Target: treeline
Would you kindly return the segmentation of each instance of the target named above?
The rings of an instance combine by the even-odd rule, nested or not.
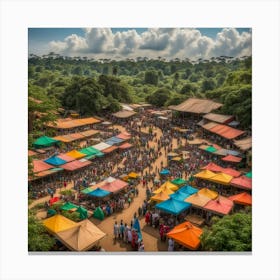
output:
[[[43,57],[30,55],[28,73],[30,92],[38,91],[55,101],[66,110],[74,110],[83,115],[101,114],[105,111],[113,112],[120,109],[120,102],[126,103],[137,102],[148,102],[160,107],[178,104],[190,97],[208,98],[225,104],[219,112],[226,114],[232,114],[236,116],[244,128],[248,128],[251,124],[252,80],[251,57],[240,59],[229,59],[225,57],[215,58],[208,60],[201,60],[193,63],[188,60],[183,61],[178,59],[167,61],[162,58],[155,59],[139,58],[135,60],[114,61],[109,59],[97,60],[78,57],[72,58],[66,58],[52,53]]]

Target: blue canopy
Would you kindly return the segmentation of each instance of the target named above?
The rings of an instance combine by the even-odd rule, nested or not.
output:
[[[117,137],[112,137],[108,139],[104,142],[110,145],[113,145],[124,142],[126,140],[121,139]]]
[[[105,190],[103,190],[99,188],[97,188],[97,189],[89,193],[88,194],[88,195],[98,197],[104,197],[110,194],[110,192]]]
[[[170,174],[170,171],[168,169],[164,169],[159,173],[162,175],[166,175]]]
[[[58,166],[66,163],[66,161],[56,156],[53,156],[49,158],[44,161],[45,162],[52,165]]]
[[[179,190],[173,194],[170,195],[171,198],[181,201],[183,201],[188,197],[192,194],[190,194],[185,192],[182,192]]]
[[[180,190],[180,192],[185,193],[191,195],[198,192],[198,189],[194,188],[190,186],[186,185],[187,186],[183,186]]]
[[[164,212],[169,213],[175,215],[177,215],[191,207],[191,204],[187,202],[180,201],[173,198],[171,198],[167,200],[160,203],[155,206],[156,208]]]
[[[138,218],[136,218],[133,225],[133,228],[137,230],[138,236],[138,240],[142,240],[142,235],[140,225]]]

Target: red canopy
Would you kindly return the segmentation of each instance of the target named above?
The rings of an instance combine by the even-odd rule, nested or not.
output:
[[[210,210],[210,211],[218,214],[222,214],[224,215],[228,214],[231,210],[233,206],[233,202],[230,200],[222,196],[219,196],[217,199],[209,201],[203,208],[206,210]]]
[[[230,168],[224,168],[223,171],[223,173],[227,174],[233,177],[239,177],[241,174],[242,173],[234,169]]]
[[[111,146],[101,151],[104,153],[107,154],[112,152],[118,149],[118,147],[113,145],[114,146]]]
[[[89,165],[93,162],[86,160],[79,161],[81,160],[76,160],[71,162],[70,162],[63,165],[61,165],[61,169],[62,168],[69,171],[73,171]]]
[[[232,139],[237,137],[246,132],[244,131],[239,130],[228,126],[220,124],[217,125],[209,129],[211,132],[219,135],[227,139]]]
[[[129,143],[125,143],[120,146],[118,147],[121,149],[127,149],[132,147],[133,145]]]
[[[121,190],[127,186],[128,184],[128,183],[118,179],[114,180],[116,181],[108,182],[104,185],[100,186],[101,189],[106,190],[110,192],[117,192]]]
[[[115,137],[125,140],[129,140],[131,138],[131,134],[130,134],[127,132],[123,132],[119,134]]]
[[[244,189],[252,189],[252,179],[247,177],[247,176],[242,175],[244,176],[242,176],[237,178],[232,179],[230,183],[233,186]]]
[[[56,202],[60,200],[59,199],[58,197],[54,197],[49,200],[50,205],[51,205]]]
[[[231,155],[227,155],[227,156],[222,158],[223,161],[233,162],[238,163],[242,160],[242,158]]]
[[[249,194],[245,192],[241,193],[239,193],[239,194],[228,197],[231,200],[235,203],[237,204],[248,205],[252,205],[252,196]]]
[[[65,162],[70,162],[75,160],[76,159],[72,157],[65,154],[59,154],[57,157],[61,159],[67,161]]]
[[[219,166],[212,162],[209,163],[209,164],[204,167],[200,168],[202,169],[211,170],[209,171],[218,172],[223,172],[223,168],[220,166]]]
[[[53,166],[46,163],[42,160],[33,160],[33,172],[35,173],[40,172],[53,168]]]

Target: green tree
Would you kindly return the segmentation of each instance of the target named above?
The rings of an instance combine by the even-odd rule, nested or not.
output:
[[[54,238],[50,236],[45,228],[41,222],[36,217],[34,212],[29,210],[28,213],[28,251],[50,251],[55,244],[55,242]]]
[[[171,92],[167,89],[165,88],[161,88],[157,90],[150,95],[147,96],[146,99],[147,102],[159,107],[162,107],[167,102],[170,97]]]
[[[150,71],[146,71],[145,74],[144,79],[144,83],[147,84],[157,85],[158,83],[158,73],[154,70],[148,70]]]
[[[202,92],[205,92],[209,90],[213,90],[216,86],[215,81],[211,78],[207,79],[206,79],[202,82],[201,89]]]
[[[252,215],[249,211],[249,213],[238,213],[231,215],[224,216],[223,218],[218,218],[216,217],[212,218],[212,227],[209,229],[205,229],[201,237],[202,250],[213,251],[252,251]]]

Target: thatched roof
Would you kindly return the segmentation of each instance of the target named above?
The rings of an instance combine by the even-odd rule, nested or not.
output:
[[[205,115],[204,114],[203,118],[208,120],[223,124],[226,123],[230,122],[233,118],[233,116],[227,115],[217,114],[211,113],[209,113]]]

